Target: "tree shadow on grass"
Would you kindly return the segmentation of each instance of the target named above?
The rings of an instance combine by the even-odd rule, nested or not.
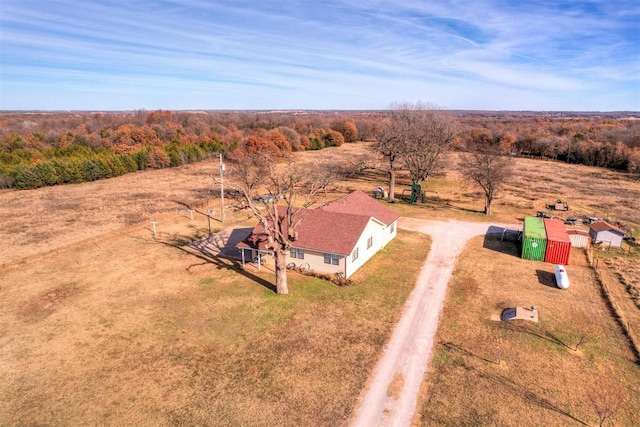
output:
[[[534,404],[543,408],[549,410],[556,412],[564,416],[569,418],[578,423],[587,427],[589,424],[577,418],[568,412],[562,409],[556,405],[552,402],[540,395],[532,391],[524,389],[523,392],[523,396],[524,400],[530,403]]]
[[[417,202],[413,204],[408,204],[410,203],[402,198],[402,193],[396,193],[396,202],[402,202],[408,205],[419,208],[430,208],[435,210],[452,211],[464,212],[476,214],[484,214],[484,212],[481,208],[480,210],[468,208],[452,205],[448,200],[438,199],[434,199],[433,197],[429,197],[423,202]]]
[[[203,239],[199,239],[195,236],[175,235],[159,235],[154,236],[154,241],[161,244],[172,247],[203,261],[202,263],[190,265],[187,270],[195,266],[211,264],[222,270],[223,269],[233,271],[249,279],[275,293],[276,291],[276,286],[268,281],[252,273],[243,267],[239,260],[238,250],[235,246],[238,242],[244,239],[252,229],[248,228],[245,229],[235,229],[228,235],[223,232],[209,236]]]
[[[535,328],[531,327],[530,322],[522,320],[510,320],[505,322],[501,322],[501,326],[502,328],[510,331],[524,333],[543,340],[565,347],[567,346],[560,340],[555,336],[551,334],[547,331],[541,330],[541,328]]]
[[[495,361],[491,360],[465,349],[459,345],[448,341],[441,343],[441,345],[451,351],[455,351],[461,354],[472,357],[476,358],[485,362],[492,363],[496,363]]]
[[[523,401],[557,413],[572,420],[577,423],[584,426],[590,425],[571,414],[537,392],[533,391],[528,388],[528,383],[518,383],[504,375],[496,371],[484,372],[464,362],[463,363],[466,370],[471,372],[489,383],[498,385],[505,389],[509,394],[520,397]]]

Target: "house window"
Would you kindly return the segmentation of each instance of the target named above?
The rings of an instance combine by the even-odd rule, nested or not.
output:
[[[394,231],[395,223],[392,223],[390,226],[390,233],[391,235]]]
[[[337,254],[324,253],[324,263],[326,264],[339,265],[339,258]]]
[[[367,243],[367,249],[371,248],[373,244],[373,236],[372,236],[368,238]]]
[[[360,248],[356,247],[353,252],[352,255],[352,262],[354,262],[358,259],[359,253],[359,249]]]
[[[291,258],[304,259],[304,250],[299,248],[291,248],[290,251],[290,256]]]

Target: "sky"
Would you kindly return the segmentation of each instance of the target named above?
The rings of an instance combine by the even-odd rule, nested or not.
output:
[[[0,0],[0,110],[274,110],[375,110],[388,108],[392,103],[420,101],[448,109],[481,110],[581,111],[640,111],[640,8],[636,0],[410,0],[396,1],[374,0],[161,0]]]

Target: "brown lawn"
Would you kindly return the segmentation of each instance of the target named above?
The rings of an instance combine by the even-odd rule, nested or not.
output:
[[[619,284],[618,288],[622,288],[625,292],[620,296],[619,300],[631,300],[628,302],[635,304],[640,311],[640,262],[635,258],[614,257],[606,259],[603,266],[608,267],[609,271],[614,275],[615,279],[610,279],[611,283]]]
[[[214,208],[216,219],[220,214],[217,179],[218,163],[213,160],[171,169],[143,171],[107,180],[23,191],[0,190],[0,237],[4,243],[0,248],[0,267],[23,262],[31,258],[63,249],[77,243],[108,237],[141,226],[150,228],[150,221],[189,215],[185,211],[187,206],[198,209],[197,217],[202,218],[208,208]],[[456,167],[458,154],[451,154],[448,159],[450,166],[445,177],[431,179],[423,185],[429,198],[428,203],[410,206],[404,202],[391,206],[403,215],[426,218],[454,218],[463,220],[508,222],[519,221],[524,215],[532,215],[559,197],[569,203],[571,210],[558,216],[586,215],[621,221],[631,227],[640,239],[640,212],[636,207],[640,200],[640,182],[628,179],[625,175],[601,169],[534,159],[514,159],[517,173],[494,202],[494,214],[489,218],[482,214],[483,200],[479,189],[463,181]],[[362,143],[296,154],[296,161],[318,163],[335,170],[337,165],[348,163],[361,156],[367,156],[370,151],[367,144]],[[358,189],[370,192],[379,185],[386,186],[387,175],[381,170],[369,170],[360,178],[337,180],[330,198]],[[399,199],[410,183],[406,175],[400,174],[396,192]],[[229,223],[246,223],[247,216],[242,213],[229,218]],[[224,227],[212,220],[214,231]],[[380,161],[371,159],[370,165],[383,165]],[[229,206],[234,204],[234,200],[227,200]]]
[[[537,425],[594,425],[599,418],[588,400],[594,389],[607,389],[625,399],[625,403],[615,417],[613,425],[640,425],[640,369],[628,344],[611,315],[596,284],[593,271],[587,266],[584,253],[574,248],[568,268],[571,285],[568,290],[560,290],[554,286],[553,265],[518,258],[518,249],[515,243],[477,237],[469,246],[461,259],[449,288],[430,371],[424,380],[415,425],[492,425],[519,426],[525,421]],[[505,307],[536,305],[539,315],[539,324],[519,320],[504,323],[495,319]]]
[[[206,208],[220,209],[213,177],[218,169],[217,162],[205,162],[172,169],[141,172],[103,181],[0,194],[0,378],[0,424],[47,425],[112,424],[160,425],[179,424],[218,425],[340,425],[346,422],[411,288],[429,248],[427,237],[405,233],[354,277],[356,285],[340,288],[317,279],[292,275],[289,297],[276,297],[271,288],[273,277],[269,270],[244,272],[229,261],[209,256],[197,257],[178,248],[207,234]],[[428,378],[419,410],[420,424],[459,424],[466,420],[512,423],[508,410],[523,417],[532,413],[553,425],[596,422],[586,399],[587,381],[596,374],[623,378],[629,400],[616,422],[638,424],[638,369],[623,338],[596,289],[590,270],[571,260],[572,287],[564,292],[545,285],[551,265],[517,259],[510,248],[485,247],[476,239],[462,257],[442,323],[440,342],[433,360],[435,376]],[[609,216],[640,229],[640,216],[633,201],[640,200],[640,184],[613,172],[529,159],[515,159],[518,173],[496,202],[490,219],[479,213],[484,203],[475,187],[464,184],[456,171],[428,182],[430,202],[413,206],[400,202],[390,206],[403,215],[427,218],[514,222],[560,197],[584,215]],[[540,325],[505,325],[489,320],[505,304],[536,304],[541,318]],[[297,154],[297,160],[319,162],[331,167],[368,152],[363,144],[348,144],[339,148]],[[355,189],[370,191],[387,180],[383,171],[370,171],[361,178],[337,181],[330,198]],[[246,212],[229,209],[226,223],[211,221],[214,232],[233,225],[253,225]],[[594,336],[577,351],[569,350],[584,323]],[[158,235],[151,235],[151,220],[158,221]],[[191,222],[186,206],[198,208]],[[399,196],[407,181],[400,177]]]
[[[163,231],[154,238],[148,230],[141,229],[99,242],[91,242],[2,274],[0,320],[3,326],[0,336],[0,425],[176,425],[335,425],[344,423],[349,417],[357,399],[415,281],[419,269],[429,249],[427,236],[403,233],[353,278],[356,284],[343,288],[319,279],[290,274],[290,296],[280,297],[272,292],[273,273],[267,269],[242,271],[237,265],[214,256],[195,257],[175,247],[193,236]],[[190,219],[180,218],[164,226],[185,232]],[[406,263],[402,277],[397,277],[393,264]]]

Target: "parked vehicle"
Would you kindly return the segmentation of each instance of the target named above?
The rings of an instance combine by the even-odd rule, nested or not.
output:
[[[266,204],[270,203],[274,203],[275,201],[283,199],[285,197],[281,194],[277,194],[275,195],[269,194],[263,194],[253,197],[253,201],[257,202],[261,202]]]
[[[273,196],[269,194],[261,194],[263,195],[256,196],[254,199],[254,201],[258,202],[269,203],[273,202],[275,200],[274,196]]]
[[[562,211],[568,211],[569,207],[567,203],[562,201],[563,200],[558,199],[554,204],[550,204],[546,207],[551,210]]]

